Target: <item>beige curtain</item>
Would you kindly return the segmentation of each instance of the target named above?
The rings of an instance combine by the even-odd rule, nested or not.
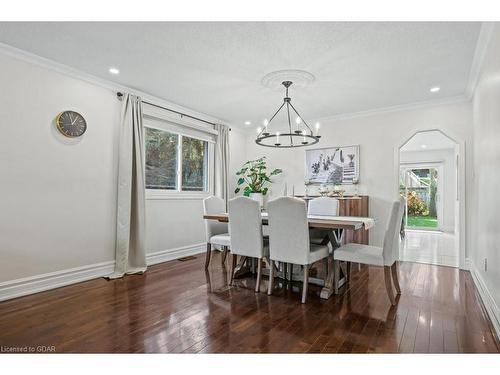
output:
[[[115,261],[115,272],[108,278],[119,278],[126,274],[141,273],[146,270],[145,225],[145,182],[144,159],[144,140],[141,99],[135,95],[125,94],[123,99],[120,129],[118,179],[117,221],[116,234]]]
[[[215,187],[215,195],[225,200],[226,208],[229,195],[228,189],[229,169],[229,161],[230,157],[229,144],[229,127],[221,124],[217,124],[214,129],[218,131],[218,134],[215,146],[215,167],[214,171]]]

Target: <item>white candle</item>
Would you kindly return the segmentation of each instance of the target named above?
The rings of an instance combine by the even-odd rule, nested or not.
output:
[[[319,136],[320,123],[318,122],[317,121],[315,125],[316,131],[316,136]]]
[[[276,132],[276,144],[279,144],[279,139],[280,133],[278,132]]]
[[[260,134],[262,132],[262,128],[260,127],[258,127],[257,130],[257,134]]]
[[[265,132],[267,132],[267,129],[269,122],[267,119],[264,119],[263,123]]]
[[[306,142],[306,130],[304,130],[302,131],[303,137],[303,142]]]

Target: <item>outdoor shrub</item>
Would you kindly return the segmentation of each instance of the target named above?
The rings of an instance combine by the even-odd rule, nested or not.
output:
[[[428,213],[428,209],[425,201],[419,197],[415,191],[409,191],[407,195],[408,209],[408,214],[412,216],[420,216],[424,215]]]

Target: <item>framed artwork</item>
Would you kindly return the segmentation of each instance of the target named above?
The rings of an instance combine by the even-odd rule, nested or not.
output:
[[[306,150],[306,182],[311,184],[318,183],[325,183],[339,185],[343,184],[345,185],[358,183],[359,179],[359,144],[353,146],[349,146],[325,148]]]

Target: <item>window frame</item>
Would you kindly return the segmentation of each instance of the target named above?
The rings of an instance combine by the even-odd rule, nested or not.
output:
[[[143,124],[144,150],[144,168],[146,163],[146,148],[145,144],[146,128],[158,130],[177,135],[178,137],[178,143],[176,149],[177,156],[176,177],[176,183],[177,189],[150,189],[146,188],[146,200],[192,199],[203,199],[209,196],[213,195],[214,167],[214,160],[215,144],[209,140],[179,131],[170,130],[168,127],[168,122],[171,122],[175,125],[183,125],[180,123],[172,121],[165,122],[165,127],[158,126],[144,118]],[[188,191],[182,190],[182,164],[183,160],[182,149],[183,137],[201,140],[207,143],[206,168],[206,190],[202,191]]]

